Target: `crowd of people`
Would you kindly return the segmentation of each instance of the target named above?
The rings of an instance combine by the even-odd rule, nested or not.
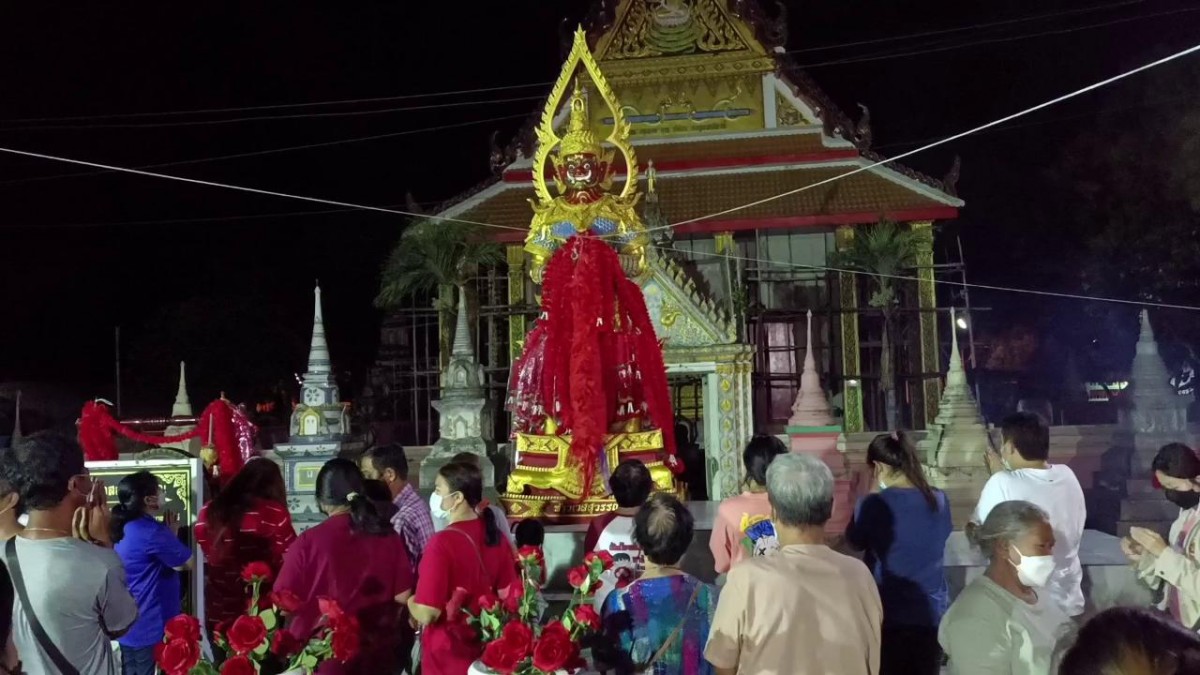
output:
[[[965,533],[987,559],[987,568],[952,600],[942,561],[952,529],[948,496],[929,484],[910,438],[900,433],[879,435],[867,448],[872,489],[857,497],[844,540],[827,532],[834,505],[834,478],[826,463],[807,454],[792,453],[774,436],[755,436],[744,449],[745,492],[721,502],[708,544],[714,563],[712,584],[683,569],[697,529],[691,509],[673,495],[655,492],[650,472],[637,460],[615,466],[607,479],[619,509],[591,523],[583,551],[606,551],[614,561],[594,599],[602,628],[589,645],[595,671],[668,675],[810,673],[850,675],[1000,674],[1013,675],[1168,675],[1200,672],[1200,458],[1184,444],[1164,446],[1153,462],[1153,480],[1182,511],[1167,537],[1136,527],[1121,545],[1139,577],[1159,593],[1154,609],[1117,608],[1086,618],[1078,552],[1086,513],[1080,484],[1068,468],[1048,463],[1050,433],[1038,416],[1020,413],[1005,420],[987,464],[992,470]],[[475,455],[458,456],[439,468],[428,502],[410,484],[407,456],[400,445],[373,447],[358,461],[330,459],[316,477],[316,501],[326,519],[297,536],[289,515],[280,468],[268,459],[253,459],[204,505],[190,534],[162,512],[161,486],[144,470],[122,478],[110,513],[101,482],[91,479],[75,439],[39,432],[0,454],[0,540],[5,549],[0,601],[13,610],[0,613],[0,673],[151,674],[167,622],[181,611],[181,574],[195,567],[189,534],[204,554],[208,641],[251,601],[240,571],[251,561],[268,564],[273,593],[297,599],[286,621],[288,633],[305,638],[321,619],[320,598],[331,598],[360,621],[361,647],[353,660],[322,662],[320,675],[380,673],[466,674],[483,650],[445,619],[454,595],[502,595],[518,579],[517,546],[542,546],[545,532],[537,521],[521,521],[513,529],[483,496],[483,478]]]

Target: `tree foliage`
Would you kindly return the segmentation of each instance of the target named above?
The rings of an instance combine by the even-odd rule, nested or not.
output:
[[[391,252],[382,269],[380,287],[374,303],[381,308],[394,308],[415,297],[442,289],[464,286],[480,268],[499,264],[505,260],[501,246],[487,239],[482,227],[474,224],[447,221],[425,220],[413,224],[404,233]]]
[[[872,293],[867,304],[883,313],[883,328],[881,338],[881,387],[885,394],[889,429],[898,428],[894,363],[891,339],[894,329],[894,316],[898,302],[897,291],[898,277],[905,275],[918,264],[920,248],[920,235],[910,229],[893,222],[882,220],[873,226],[857,229],[850,246],[832,256],[834,266],[863,273],[859,276],[860,282],[871,283]]]

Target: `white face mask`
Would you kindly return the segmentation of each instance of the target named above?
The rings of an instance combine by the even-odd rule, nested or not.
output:
[[[1016,546],[1012,545],[1021,561],[1014,565],[1017,569],[1018,577],[1022,584],[1032,588],[1041,588],[1046,585],[1055,568],[1055,562],[1053,556],[1026,556],[1019,551]]]
[[[429,502],[429,506],[432,516],[445,521],[449,515],[442,507],[442,503],[443,497],[439,496],[436,492],[430,495]]]

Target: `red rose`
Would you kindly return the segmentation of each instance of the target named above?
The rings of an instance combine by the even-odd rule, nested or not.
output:
[[[193,642],[198,642],[200,639],[200,623],[196,618],[185,614],[181,614],[167,621],[165,628],[165,635],[168,640],[173,639],[182,639]]]
[[[495,612],[495,610],[500,606],[500,600],[494,594],[486,593],[486,594],[479,596],[476,602],[477,605],[481,611]]]
[[[272,654],[280,657],[287,658],[292,656],[301,651],[304,646],[296,637],[286,630],[278,630],[273,637],[270,649]]]
[[[522,561],[540,561],[543,559],[543,555],[541,547],[535,546],[522,546],[518,552],[518,558]]]
[[[575,608],[573,615],[574,622],[590,631],[595,631],[599,630],[601,622],[599,615],[591,604],[581,604]]]
[[[175,638],[155,646],[155,662],[167,675],[185,675],[198,663],[200,656],[199,644],[195,641],[179,638]]]
[[[570,569],[568,573],[568,581],[571,586],[586,595],[590,593],[592,589],[592,580],[590,570],[585,566],[579,566]]]
[[[243,580],[248,583],[259,582],[269,582],[272,578],[272,570],[266,562],[258,561],[249,563],[244,567],[241,575]]]
[[[249,653],[261,646],[267,640],[267,630],[261,618],[243,615],[238,617],[229,628],[226,639],[234,653],[240,655]]]
[[[586,554],[583,560],[584,567],[592,568],[597,562],[601,570],[607,570],[611,568],[614,562],[612,555],[606,551],[594,551]]]
[[[246,656],[240,655],[227,659],[222,665],[220,671],[220,675],[257,675],[257,670],[253,662]]]
[[[515,614],[519,611],[521,603],[524,597],[525,589],[524,581],[516,580],[509,585],[504,594],[503,606],[505,611],[511,614]]]
[[[503,627],[500,639],[507,643],[510,648],[521,658],[528,656],[532,649],[534,636],[531,627],[520,621],[511,621]]]
[[[334,658],[343,663],[352,659],[358,654],[360,646],[359,632],[357,622],[346,622],[332,633],[331,643]]]
[[[561,622],[555,621],[545,627],[534,648],[533,655],[533,666],[544,672],[554,672],[569,664],[574,663],[578,656],[579,648],[571,639],[568,632]]]
[[[457,587],[454,591],[446,606],[446,615],[448,619],[453,620],[461,617],[463,607],[468,597],[469,593],[465,588]]]
[[[484,665],[491,670],[502,675],[508,675],[512,673],[524,657],[517,653],[512,646],[502,639],[497,639],[487,644],[484,649],[481,660]]]
[[[326,617],[331,625],[342,619],[344,612],[340,606],[334,599],[323,597],[318,599],[319,612]]]
[[[271,603],[282,612],[289,613],[294,613],[302,607],[303,601],[293,592],[287,590],[273,591],[269,596]]]

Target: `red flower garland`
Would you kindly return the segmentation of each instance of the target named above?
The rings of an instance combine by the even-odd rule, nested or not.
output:
[[[78,436],[87,461],[115,461],[118,457],[114,433],[130,439],[154,445],[179,442],[199,438],[204,445],[213,447],[217,450],[220,475],[226,480],[240,470],[243,461],[239,453],[231,403],[219,399],[206,406],[195,429],[186,433],[172,436],[158,436],[142,433],[121,423],[111,416],[108,405],[101,401],[89,401],[84,404],[78,426]],[[212,438],[208,438],[210,425],[212,429]]]

